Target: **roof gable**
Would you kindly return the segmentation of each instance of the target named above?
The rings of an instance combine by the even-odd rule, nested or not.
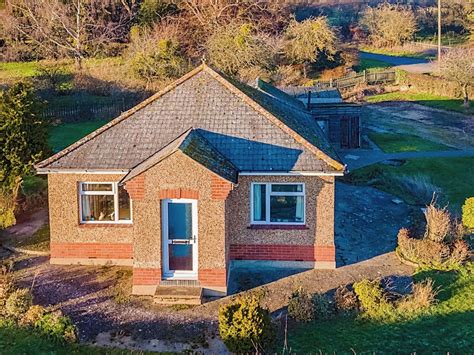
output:
[[[168,144],[186,127],[202,128],[202,136],[235,166],[241,171],[342,171],[343,167],[324,138],[318,126],[311,117],[278,102],[264,93],[224,77],[205,65],[201,65],[171,85],[69,147],[37,165],[40,171],[51,169],[132,169]]]

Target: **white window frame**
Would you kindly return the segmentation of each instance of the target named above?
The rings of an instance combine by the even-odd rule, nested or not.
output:
[[[252,182],[250,189],[251,189],[250,194],[250,215],[251,225],[306,225],[306,204],[305,183],[299,182],[290,183],[286,182]],[[303,196],[303,222],[270,222],[270,196]],[[254,221],[254,185],[266,185],[265,192],[265,221]],[[302,185],[302,192],[272,192],[271,187],[273,185]]]
[[[133,203],[130,197],[130,220],[119,220],[119,207],[118,186],[118,182],[95,182],[86,181],[82,182],[79,182],[79,207],[80,223],[83,224],[133,224]],[[82,196],[86,195],[114,195],[114,221],[109,220],[95,221],[88,221],[84,220],[82,213]],[[83,191],[83,184],[91,184],[112,185],[112,191]]]

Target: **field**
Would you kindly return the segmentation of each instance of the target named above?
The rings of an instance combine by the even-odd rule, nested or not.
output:
[[[61,150],[75,142],[81,138],[107,123],[107,120],[91,120],[93,121],[88,121],[73,123],[65,123],[50,127],[50,134],[48,142],[53,151],[57,152]]]
[[[390,101],[410,101],[433,108],[440,109],[462,113],[470,115],[474,115],[474,107],[466,108],[462,107],[462,99],[455,99],[443,96],[439,96],[425,93],[401,92],[395,92],[389,93],[366,97],[366,101],[370,103],[374,103]]]
[[[383,69],[387,68],[391,66],[389,63],[383,61],[372,59],[364,58],[360,58],[360,63],[356,66],[355,70],[358,72],[365,70],[378,69]]]
[[[440,291],[438,295],[439,303],[431,307],[426,314],[410,319],[401,319],[391,322],[362,321],[355,317],[347,317],[338,316],[334,319],[324,320],[318,320],[289,331],[288,337],[291,353],[431,353],[470,353],[474,347],[474,292],[474,268],[471,264],[456,272],[419,271],[414,275],[415,279],[420,280],[428,277],[433,279]]]
[[[408,152],[423,151],[427,151],[450,150],[451,148],[441,144],[413,135],[369,132],[368,134],[369,138],[381,148],[384,152],[389,153]]]

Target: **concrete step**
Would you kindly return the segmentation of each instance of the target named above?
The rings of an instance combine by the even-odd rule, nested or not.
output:
[[[154,302],[159,304],[163,304],[172,305],[177,304],[198,305],[202,303],[202,297],[203,289],[200,287],[193,287],[171,286],[158,286],[154,298]]]

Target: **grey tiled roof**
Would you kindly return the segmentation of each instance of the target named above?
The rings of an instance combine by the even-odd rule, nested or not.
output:
[[[238,170],[230,161],[213,147],[202,135],[199,130],[193,129],[188,129],[173,141],[168,144],[153,155],[135,167],[123,178],[121,182],[125,182],[147,170],[178,150],[179,150],[206,168],[230,182],[237,183],[237,178]]]
[[[325,172],[341,171],[337,157],[314,120],[308,114],[284,104],[261,91],[242,84],[229,81],[206,66],[202,66],[168,90],[120,117],[74,145],[37,165],[39,169],[46,171],[50,169],[132,169],[149,158],[190,127],[199,128],[199,134],[240,171],[302,171]],[[274,122],[256,106],[255,101],[274,116],[278,122]],[[288,134],[288,127],[297,134]]]

